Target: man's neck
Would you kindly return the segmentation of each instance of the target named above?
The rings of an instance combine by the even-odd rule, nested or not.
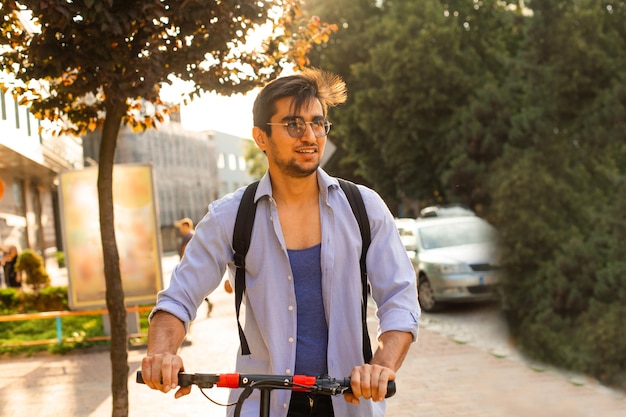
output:
[[[273,197],[279,205],[298,205],[307,204],[312,201],[317,201],[319,193],[319,189],[317,179],[317,172],[305,177],[291,177],[279,176],[278,178],[274,177],[270,174],[272,185],[272,191]]]

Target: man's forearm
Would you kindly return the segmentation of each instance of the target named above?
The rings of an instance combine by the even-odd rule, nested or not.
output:
[[[152,318],[150,324],[148,334],[148,344],[147,355],[165,353],[176,354],[183,342],[185,337],[185,327],[182,321],[170,313],[163,311],[158,311]]]
[[[399,331],[389,331],[380,335],[378,342],[378,347],[372,359],[371,364],[376,365],[380,365],[391,369],[395,372],[400,368],[408,352],[410,346],[413,340],[413,337],[411,333]]]

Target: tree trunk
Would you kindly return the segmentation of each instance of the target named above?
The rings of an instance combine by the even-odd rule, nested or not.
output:
[[[127,337],[127,320],[119,261],[119,256],[114,227],[113,192],[113,171],[115,151],[122,118],[126,110],[125,102],[115,101],[107,105],[100,147],[98,171],[98,181],[99,215],[106,287],[106,303],[109,314],[111,333],[111,343],[110,354],[112,369],[112,417],[128,417],[128,386],[127,382],[129,373]]]

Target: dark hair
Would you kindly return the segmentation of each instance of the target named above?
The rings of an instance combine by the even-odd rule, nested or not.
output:
[[[255,100],[253,107],[253,124],[270,135],[272,127],[265,124],[271,121],[271,117],[276,113],[276,101],[286,97],[292,97],[292,108],[296,114],[305,105],[316,98],[322,105],[324,117],[326,116],[328,108],[345,102],[347,98],[346,86],[340,76],[317,69],[307,69],[298,74],[279,78],[271,82],[264,87]]]

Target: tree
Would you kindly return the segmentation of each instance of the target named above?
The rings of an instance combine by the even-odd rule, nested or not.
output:
[[[502,101],[502,107],[517,109],[509,114],[509,130],[502,145],[502,155],[486,165],[492,177],[485,182],[492,200],[489,214],[502,235],[506,293],[512,309],[508,313],[512,333],[519,341],[519,345],[529,356],[561,367],[591,374],[603,381],[623,388],[626,383],[625,341],[621,335],[624,291],[623,221],[626,150],[623,145],[626,122],[626,58],[625,53],[626,39],[623,22],[626,5],[622,2],[600,5],[594,1],[565,2],[556,0],[531,2],[534,16],[525,23],[525,39],[505,89],[517,92]]]
[[[475,92],[488,81],[503,77],[505,49],[515,47],[516,37],[510,34],[512,14],[505,8],[506,2],[492,0],[479,2],[426,0],[418,2],[344,0],[332,2],[340,10],[331,18],[339,23],[340,29],[329,43],[314,49],[311,55],[312,63],[327,68],[337,68],[348,84],[349,100],[335,116],[338,128],[333,127],[332,141],[338,143],[340,161],[334,165],[356,167],[356,173],[377,189],[390,205],[405,198],[418,199],[426,203],[442,203],[450,196],[442,175],[448,166],[452,154],[449,147],[456,142],[445,140],[455,125],[456,112],[467,104]],[[327,9],[334,10],[331,4]]]
[[[0,67],[4,73],[0,86],[18,96],[22,104],[30,103],[35,117],[59,122],[58,131],[81,134],[101,128],[101,141],[97,183],[99,201],[100,225],[106,283],[106,302],[111,321],[111,343],[113,416],[126,416],[128,412],[126,315],[113,218],[112,173],[118,133],[122,122],[140,130],[157,126],[170,109],[159,97],[159,85],[172,82],[171,76],[194,83],[194,89],[186,98],[192,99],[203,91],[213,91],[223,94],[245,92],[276,77],[282,65],[295,61],[300,67],[307,64],[306,54],[315,42],[324,42],[335,28],[314,18],[307,22],[302,19],[298,0],[220,2],[192,0],[147,0],[130,2],[111,0],[21,0],[3,0],[0,7]],[[270,33],[261,45],[253,48],[246,44],[247,36],[262,25],[268,25]],[[143,100],[155,105],[155,115],[145,116],[138,112]]]
[[[591,374],[607,382],[626,385],[626,340],[622,334],[626,280],[623,243],[626,231],[623,220],[626,178],[626,150],[624,139],[626,128],[626,2],[607,0],[526,0],[510,1],[424,0],[417,2],[377,1],[373,19],[362,18],[358,33],[350,31],[352,20],[348,19],[331,43],[316,48],[311,56],[313,64],[340,70],[349,87],[349,100],[335,116],[332,135],[345,153],[341,156],[379,191],[390,205],[404,195],[430,202],[460,202],[470,205],[497,227],[501,234],[502,266],[512,332],[527,355],[558,366]],[[327,7],[338,17],[357,16],[352,6],[370,3],[364,0],[336,0]]]
[[[357,132],[358,113],[355,109],[352,98],[353,94],[366,86],[369,80],[358,77],[351,71],[351,67],[358,63],[363,63],[369,61],[369,42],[365,41],[365,35],[382,15],[382,9],[377,6],[377,0],[320,0],[313,2],[306,2],[303,12],[309,15],[318,15],[325,21],[336,22],[338,30],[327,43],[316,45],[308,56],[313,66],[339,74],[346,83],[348,90],[348,102],[344,104],[338,109],[329,109],[329,116],[333,124],[329,139],[336,146],[336,150],[324,167],[330,174],[365,184],[371,184],[362,171],[362,167],[356,155],[352,155],[347,149],[349,143],[355,135],[361,136],[367,132]]]
[[[255,141],[249,141],[249,143],[246,143],[244,151],[244,157],[248,164],[248,173],[255,179],[260,179],[264,175],[267,170],[267,160],[265,155],[256,145]]]

